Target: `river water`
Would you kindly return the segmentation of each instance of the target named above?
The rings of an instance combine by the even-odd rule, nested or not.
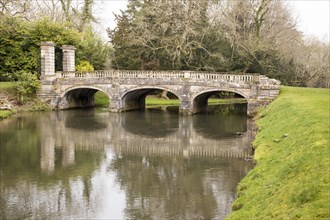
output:
[[[177,108],[172,107],[151,109],[122,113],[111,113],[101,109],[77,110],[20,114],[0,122],[0,151],[1,155],[0,172],[0,219],[177,219],[224,219],[231,210],[231,205],[235,197],[235,191],[238,183],[252,167],[252,163],[244,159],[251,154],[249,146],[253,138],[251,121],[242,113],[246,112],[246,105],[218,105],[209,113],[190,116],[179,116]]]

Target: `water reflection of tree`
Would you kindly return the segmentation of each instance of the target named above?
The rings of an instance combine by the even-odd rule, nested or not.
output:
[[[14,175],[18,173],[18,170],[26,170],[29,168],[27,167],[30,163],[32,169],[38,169],[40,162],[40,153],[36,147],[39,139],[39,135],[34,132],[37,126],[35,121],[29,120],[25,117],[18,117],[14,119],[7,119],[5,123],[0,123],[0,138],[1,142],[0,149],[0,161],[1,175]],[[25,143],[24,145],[20,145],[20,143]],[[27,126],[31,129],[26,129]]]
[[[178,119],[178,115],[165,111],[161,114],[156,110],[149,109],[142,114],[142,113],[138,111],[128,112],[122,117],[122,125],[126,132],[132,133],[132,134],[150,137],[163,137],[170,134],[175,132],[179,128]]]
[[[148,131],[140,133],[144,137],[140,144],[147,147],[145,139],[154,141],[153,137],[163,136],[178,131],[177,137],[183,139],[183,143],[189,143],[193,129],[192,121],[168,114],[157,117],[151,113],[145,113],[143,117],[138,113],[111,116],[110,120],[106,121],[108,114],[93,116],[92,112],[86,115],[85,122],[80,123],[74,113],[66,114],[66,112],[53,113],[33,116],[29,113],[29,118],[21,118],[2,125],[6,127],[1,134],[1,159],[1,189],[0,212],[9,218],[33,218],[38,214],[40,218],[61,218],[61,214],[68,216],[87,216],[79,211],[93,204],[92,178],[101,163],[104,153],[103,148],[109,140],[121,140],[117,143],[132,143],[127,141],[141,128]],[[126,193],[127,198],[126,217],[135,219],[162,218],[175,219],[218,218],[215,213],[218,208],[219,197],[229,200],[223,203],[230,204],[230,199],[234,194],[235,187],[241,176],[247,171],[243,170],[241,175],[238,171],[243,165],[232,166],[227,164],[225,169],[237,176],[230,179],[225,183],[231,187],[232,194],[223,196],[213,188],[219,189],[223,183],[218,181],[210,183],[210,174],[205,172],[218,166],[218,160],[211,161],[198,158],[191,160],[180,157],[170,157],[166,154],[159,156],[143,156],[143,152],[138,156],[128,152],[114,158],[109,168],[116,174],[117,180]],[[55,154],[55,160],[53,160],[54,170],[48,173],[44,173],[40,164],[40,157],[42,157],[41,146],[52,142],[50,149]],[[74,149],[74,160],[68,163],[63,155],[68,153],[68,149]],[[80,128],[88,123],[94,124],[90,132]],[[15,204],[9,200],[14,195],[22,199]],[[217,124],[211,121],[209,126],[216,131]],[[35,206],[36,202],[45,201],[45,204]],[[160,128],[166,129],[160,136],[158,133]],[[158,149],[154,142],[149,142],[154,147]],[[219,173],[214,173],[215,178],[219,178]],[[209,122],[203,119],[197,123]],[[140,119],[135,125],[134,118]],[[128,132],[121,128],[128,128]],[[32,213],[32,217],[25,214]],[[20,210],[16,215],[15,210]],[[18,143],[24,143],[21,147]]]
[[[131,155],[122,155],[114,158],[108,169],[115,172],[117,176],[117,180],[126,193],[127,205],[125,211],[126,217],[132,219],[159,219],[165,217],[169,219],[209,219],[216,218],[217,208],[218,210],[217,197],[221,197],[212,187],[213,183],[207,181],[206,172],[219,165],[219,160],[202,160],[196,159],[192,160],[181,158],[141,156]],[[225,184],[233,186],[232,198],[234,195],[234,189],[240,179],[247,171],[243,171],[240,176],[239,172],[242,164],[238,164],[237,168],[233,168],[234,176]],[[222,184],[220,179],[219,182],[215,184],[217,188]]]
[[[6,123],[2,123],[0,138],[1,139],[0,170],[1,179],[0,184],[1,189],[0,194],[0,209],[1,217],[18,219],[35,218],[37,213],[40,218],[52,216],[56,218],[60,218],[61,213],[69,210],[73,210],[79,214],[79,206],[77,205],[77,188],[74,183],[82,183],[78,185],[82,192],[79,196],[80,203],[90,204],[91,184],[91,178],[94,172],[101,163],[101,159],[104,154],[103,150],[89,150],[91,146],[76,148],[74,164],[67,166],[63,166],[63,150],[68,146],[62,145],[57,145],[54,149],[56,157],[55,160],[55,169],[51,174],[42,172],[40,167],[41,153],[41,144],[40,140],[43,128],[40,124],[40,114],[29,114],[28,117],[22,116],[18,118],[8,119]],[[45,120],[50,129],[54,129],[49,117],[52,113],[44,113]],[[40,203],[45,200],[48,200],[49,204]],[[13,198],[17,198],[16,202],[11,201]],[[93,147],[97,149],[101,147]]]
[[[196,132],[206,138],[212,138],[216,139],[226,137],[233,137],[237,133],[243,133],[247,131],[247,121],[246,108],[246,104],[232,104],[230,105],[219,105],[208,107],[214,109],[207,114],[202,115],[198,115],[198,117],[193,117],[193,125]]]
[[[6,132],[1,132],[0,136],[1,140],[1,148],[0,161],[1,175],[5,177],[1,182],[6,183],[11,179],[14,182],[21,178],[23,179],[27,178],[33,180],[38,180],[38,182],[48,184],[52,182],[66,177],[75,176],[90,175],[100,163],[100,159],[104,153],[98,150],[89,150],[90,146],[86,147],[87,150],[83,150],[75,149],[75,162],[73,167],[62,167],[62,150],[67,146],[56,146],[55,151],[56,158],[55,163],[55,169],[51,176],[41,175],[40,166],[40,140],[41,128],[37,126],[38,120],[37,121],[38,115],[34,113],[34,117],[30,113],[29,117],[21,117],[7,122],[4,131]],[[97,149],[100,147],[94,147]]]
[[[82,109],[84,110],[79,109],[78,110],[65,112],[65,124],[66,128],[70,128],[75,129],[87,131],[99,130],[106,129],[107,127],[107,123],[100,118],[96,117],[94,109]]]
[[[1,182],[0,186],[2,189],[0,193],[1,197],[0,211],[5,218],[25,219],[29,218],[33,219],[38,214],[41,219],[44,214],[44,218],[52,217],[59,219],[62,213],[70,212],[76,216],[81,214],[80,207],[88,207],[91,203],[91,193],[92,187],[91,180],[93,173],[99,165],[101,152],[89,154],[91,152],[77,151],[76,156],[76,162],[74,166],[56,169],[52,175],[42,175],[39,170],[19,170],[15,169],[17,173],[6,173],[6,175],[1,175]],[[12,203],[11,198],[18,198],[18,202]],[[44,204],[45,200],[50,204]],[[33,216],[26,216],[30,213]],[[1,167],[5,169],[6,167]]]

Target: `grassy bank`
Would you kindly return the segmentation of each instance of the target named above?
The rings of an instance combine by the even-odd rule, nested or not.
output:
[[[0,110],[0,120],[11,116],[13,113],[11,110]]]
[[[330,89],[318,89],[283,87],[280,96],[266,109],[260,112],[257,122],[259,131],[254,142],[256,166],[240,183],[238,189],[238,198],[233,205],[233,212],[227,219],[306,219],[310,220],[321,219],[329,219],[330,193],[329,175],[330,163],[329,130],[329,101]]]
[[[5,100],[1,100],[5,97],[7,98],[7,97],[11,98],[12,95],[10,94],[14,94],[14,87],[13,83],[9,82],[0,82],[0,95],[1,99],[0,101],[2,102]],[[0,120],[11,116],[14,112],[11,110],[7,110],[0,109]]]
[[[14,92],[14,84],[11,82],[0,82],[0,91],[13,92]]]
[[[37,111],[41,111],[50,110],[49,106],[38,99],[35,94],[30,95],[30,96],[25,98],[26,101],[22,104],[17,102],[16,91],[15,93],[14,83],[12,82],[0,82],[0,95],[1,99],[5,99],[6,100],[1,100],[1,104],[4,101],[6,105],[10,104],[11,108],[10,110],[6,109],[7,110],[0,109],[0,120],[9,117],[15,113],[18,112]]]

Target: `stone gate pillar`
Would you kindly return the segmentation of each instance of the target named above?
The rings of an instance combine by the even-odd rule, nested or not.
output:
[[[75,71],[75,52],[76,48],[70,45],[63,45],[62,47],[63,61],[62,59],[63,65],[63,70],[64,72],[69,71]]]
[[[43,79],[47,77],[51,77],[55,76],[55,44],[52,42],[42,42],[40,43],[41,51],[41,79]]]

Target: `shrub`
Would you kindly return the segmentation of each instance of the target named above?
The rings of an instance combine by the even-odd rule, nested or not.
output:
[[[16,74],[17,79],[14,83],[15,90],[17,94],[17,98],[19,103],[24,103],[24,102],[28,96],[29,96],[36,93],[37,89],[41,88],[41,84],[36,75],[34,74],[29,73],[25,72],[21,72]]]
[[[81,61],[76,67],[76,71],[86,72],[93,71],[94,71],[94,67],[87,61]]]

